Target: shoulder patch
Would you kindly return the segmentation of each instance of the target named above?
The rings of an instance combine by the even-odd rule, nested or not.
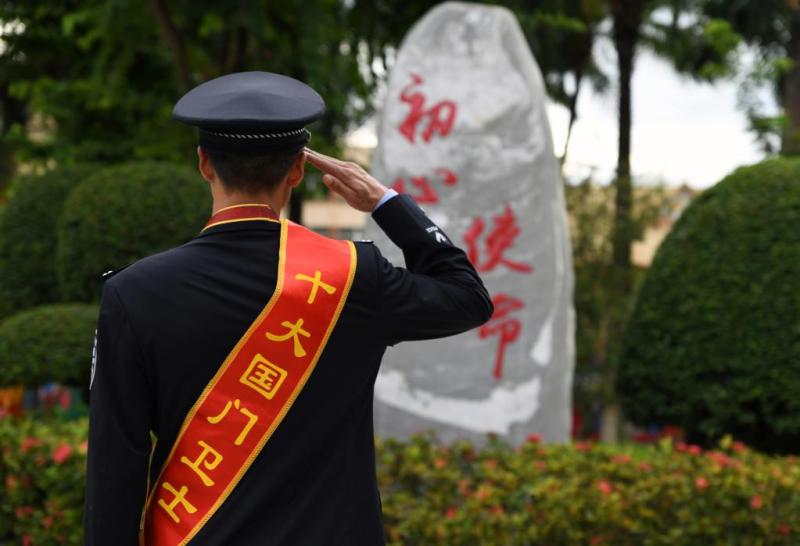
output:
[[[105,281],[109,279],[118,273],[122,271],[127,268],[130,264],[127,265],[122,267],[121,268],[109,270],[103,273],[102,272],[101,278],[104,282]]]
[[[91,363],[90,378],[89,389],[91,390],[95,376],[97,360],[97,329],[95,330],[94,339],[92,353]]]

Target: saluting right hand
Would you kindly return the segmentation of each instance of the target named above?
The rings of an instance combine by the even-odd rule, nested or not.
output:
[[[389,189],[374,178],[356,163],[343,161],[314,151],[305,147],[305,159],[323,173],[322,182],[332,191],[342,196],[351,207],[363,212],[371,213],[379,201]]]

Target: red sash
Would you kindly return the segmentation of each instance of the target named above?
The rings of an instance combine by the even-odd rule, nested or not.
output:
[[[356,268],[356,253],[353,243],[328,239],[291,222],[282,221],[277,285],[271,299],[227,357],[187,415],[177,439],[147,500],[142,517],[141,543],[147,546],[183,546],[191,540],[225,500],[251,465],[293,404],[316,365],[340,314],[350,289]],[[275,220],[271,218],[253,218],[240,210],[213,217],[208,226],[248,219]]]

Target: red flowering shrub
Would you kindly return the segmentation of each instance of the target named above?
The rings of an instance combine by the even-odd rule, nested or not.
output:
[[[68,422],[60,420],[39,421],[7,418],[0,420],[0,530],[0,545],[27,544],[31,546],[70,545],[82,545],[82,520],[86,455],[86,420]]]
[[[561,446],[530,442],[515,450],[494,441],[478,454],[467,444],[440,446],[422,437],[406,443],[387,441],[378,444],[378,471],[388,543],[392,546],[479,545],[568,546],[579,545],[636,546],[692,546],[709,544],[800,545],[800,466],[795,458],[768,457],[745,448],[742,444],[725,439],[715,451],[704,452],[697,446],[682,444],[675,446],[668,438],[653,446],[612,446],[584,443]],[[434,463],[446,459],[447,465]]]
[[[692,546],[710,544],[800,545],[800,465],[795,457],[772,457],[753,452],[741,444],[725,439],[715,451],[701,451],[689,445],[674,446],[668,439],[654,446],[545,445],[533,440],[514,450],[493,439],[482,451],[467,444],[440,445],[420,436],[408,442],[377,441],[378,472],[387,538],[389,546],[507,546]],[[87,420],[40,422],[4,419],[0,424],[0,545],[81,545]]]

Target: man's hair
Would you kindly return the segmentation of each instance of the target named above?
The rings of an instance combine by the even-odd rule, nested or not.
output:
[[[257,155],[241,155],[218,152],[207,152],[213,166],[226,189],[246,193],[257,193],[265,191],[269,192],[275,190],[287,174],[302,151],[276,151]]]

